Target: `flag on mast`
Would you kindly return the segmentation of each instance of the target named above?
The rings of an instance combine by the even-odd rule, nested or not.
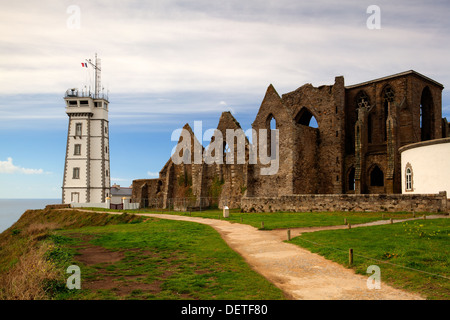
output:
[[[87,69],[87,63],[81,63],[82,67],[86,67]]]

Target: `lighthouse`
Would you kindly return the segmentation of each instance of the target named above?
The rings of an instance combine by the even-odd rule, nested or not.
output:
[[[90,58],[81,67],[93,68],[95,75],[95,84],[93,93],[89,90],[67,89],[64,98],[66,106],[66,112],[69,118],[63,183],[62,190],[62,203],[103,203],[110,194],[110,171],[109,128],[108,114],[109,104],[108,98],[101,89],[101,62],[96,54],[93,62]]]

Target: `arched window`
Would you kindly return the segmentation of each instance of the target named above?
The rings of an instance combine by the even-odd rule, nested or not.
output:
[[[412,188],[412,175],[411,170],[412,169],[408,168],[406,170],[406,190],[411,190]]]
[[[277,123],[275,117],[271,113],[266,120],[267,136],[267,156],[272,158],[273,160],[276,156],[276,146],[274,143],[272,146],[272,131],[278,129]]]
[[[370,101],[368,96],[366,92],[365,91],[361,91],[357,94],[356,99],[357,108],[366,107],[366,108],[370,106]]]
[[[409,162],[406,164],[405,175],[405,187],[406,191],[413,191],[413,173],[411,164]]]
[[[318,123],[316,119],[312,113],[305,107],[298,112],[295,118],[295,121],[299,124],[315,128],[318,128]]]
[[[389,113],[389,103],[393,103],[395,96],[393,89],[388,85],[384,88],[383,93],[383,117],[384,123],[383,121],[384,133],[384,141],[387,141],[387,124],[386,124]]]
[[[376,165],[375,165],[371,171],[370,174],[370,185],[373,186],[384,186],[384,175],[382,170]]]

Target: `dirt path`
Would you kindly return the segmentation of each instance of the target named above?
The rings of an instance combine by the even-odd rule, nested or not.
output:
[[[381,285],[381,289],[367,289],[367,282],[368,277],[356,274],[351,270],[292,244],[283,242],[287,236],[287,230],[262,231],[248,225],[233,223],[221,220],[193,217],[159,214],[140,214],[140,215],[165,219],[196,222],[209,225],[219,232],[228,245],[242,256],[251,267],[284,291],[291,299],[340,300],[404,300],[418,300],[424,298],[418,295],[395,289],[383,283]],[[292,229],[291,236],[296,236],[302,232],[309,232],[326,229],[333,229],[346,228],[346,226],[336,226],[332,227]],[[364,225],[370,225],[390,223],[390,220],[369,223]],[[363,225],[356,225],[352,227],[359,227]],[[401,222],[399,219],[394,222]]]

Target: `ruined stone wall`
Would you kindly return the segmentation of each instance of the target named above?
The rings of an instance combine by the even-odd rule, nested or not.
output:
[[[402,146],[422,140],[420,122],[421,99],[425,88],[430,89],[431,100],[429,109],[425,112],[430,118],[430,139],[440,138],[442,134],[441,95],[442,87],[413,73],[397,77],[389,77],[383,80],[374,81],[355,86],[348,87],[346,91],[346,140],[345,145],[346,157],[346,169],[356,164],[347,162],[355,159],[348,157],[354,154],[355,148],[355,127],[358,104],[358,99],[362,93],[366,95],[371,109],[365,120],[363,138],[366,145],[363,155],[363,164],[361,182],[361,193],[400,193],[401,178],[400,173],[400,155],[397,150]],[[383,172],[385,181],[383,188],[371,185],[370,180],[371,168],[377,164]],[[392,152],[388,151],[389,131],[386,122],[389,116],[392,120]],[[386,105],[386,92],[389,88],[392,93],[392,98],[389,102],[389,106]]]
[[[284,94],[281,99],[290,111],[297,128],[293,146],[296,151],[294,155],[294,176],[296,188],[293,193],[321,193],[325,194],[342,193],[344,169],[343,162],[343,155],[345,139],[345,110],[344,106],[345,98],[344,77],[335,77],[335,85],[314,87],[310,84],[305,85],[290,93]],[[316,120],[318,125],[316,138],[311,136],[311,131],[302,128],[310,128],[306,115],[311,114]],[[300,177],[311,174],[313,180],[303,182],[310,186],[298,188],[301,182],[295,181]],[[312,161],[306,161],[305,157]]]
[[[297,212],[310,212],[344,211],[403,212],[401,211],[413,212],[448,212],[447,197],[445,192],[437,194],[409,195],[395,194],[386,195],[368,194],[363,195],[359,194],[333,195],[287,195],[279,197],[243,197],[241,203],[241,210],[244,212],[274,212],[278,211]]]
[[[441,104],[442,86],[432,80],[413,72],[407,72],[345,88],[343,77],[335,77],[335,84],[317,87],[307,84],[293,91],[280,96],[271,84],[267,90],[252,126],[257,133],[257,164],[249,163],[249,142],[245,139],[245,163],[235,163],[238,157],[236,142],[227,141],[226,129],[242,129],[230,112],[222,112],[217,128],[222,134],[224,147],[234,145],[233,149],[223,153],[223,164],[194,164],[195,157],[193,153],[196,145],[200,145],[188,124],[182,127],[192,135],[190,141],[185,141],[180,137],[179,143],[190,143],[192,153],[184,155],[192,160],[187,164],[176,164],[170,159],[161,171],[158,183],[149,181],[146,185],[137,183],[133,191],[137,197],[163,197],[166,208],[170,198],[191,198],[197,201],[202,198],[215,198],[219,207],[226,205],[232,208],[240,207],[241,197],[279,197],[295,194],[348,194],[361,193],[378,194],[383,193],[396,194],[401,192],[401,165],[398,150],[401,146],[423,140],[425,132],[430,140],[450,134],[449,123],[442,119]],[[268,176],[261,173],[274,164],[262,164],[260,156],[261,146],[260,129],[266,129],[269,146],[273,118],[279,133],[278,169]],[[373,185],[371,173],[378,168],[381,172],[383,185]],[[424,130],[420,129],[420,116],[421,104],[426,105],[424,118],[426,123]],[[367,110],[363,112],[359,108],[361,94],[367,99]],[[309,122],[313,116],[317,120],[318,128],[312,128]],[[234,163],[226,163],[227,154],[234,154]],[[350,181],[356,173],[358,177],[357,183]],[[356,141],[359,152],[355,153]]]
[[[257,164],[252,165],[248,173],[248,195],[253,196],[279,196],[293,193],[293,183],[294,153],[296,141],[294,133],[294,123],[292,118],[292,114],[283,104],[280,97],[272,85],[270,85],[267,91],[252,127],[258,134],[258,159]],[[278,169],[275,174],[264,175],[262,170],[271,166],[262,164],[259,155],[261,143],[260,129],[267,129],[267,140],[269,145],[270,137],[270,125],[271,119],[275,119],[276,124],[279,134],[279,146]]]
[[[149,198],[152,201],[157,202],[158,205],[162,205],[164,185],[163,180],[159,179],[139,179],[137,180],[133,180],[132,185],[132,202],[137,202],[141,204],[141,207],[145,207],[149,206]]]

